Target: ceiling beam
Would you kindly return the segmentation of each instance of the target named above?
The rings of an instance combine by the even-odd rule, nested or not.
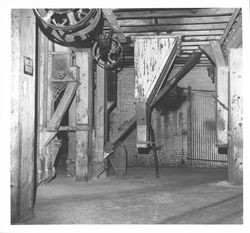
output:
[[[123,26],[121,27],[123,32],[125,33],[146,32],[164,32],[171,33],[175,31],[195,31],[214,30],[225,30],[225,29],[227,25],[226,23],[220,23],[218,24],[203,24],[183,25],[154,25],[134,26]]]
[[[119,11],[114,11],[116,16],[117,16],[117,20],[124,19],[131,19],[150,18],[154,18],[158,17],[163,18],[187,17],[197,17],[218,16],[227,16],[232,14],[234,10],[235,9],[229,8],[209,8],[197,9],[193,8],[187,9],[174,9],[167,8],[169,9],[155,10],[147,10],[147,9],[132,11],[128,9],[126,9],[123,11],[117,12]]]
[[[219,16],[213,17],[209,16],[211,17],[189,17],[169,18],[158,18],[158,22],[157,25],[182,25],[195,24],[199,24],[221,23],[228,23],[228,20],[229,22],[231,16]],[[120,26],[132,26],[136,25],[140,26],[145,25],[155,25],[155,20],[153,19],[127,19],[123,20],[118,20]]]
[[[223,34],[220,39],[220,44],[223,44],[224,41],[232,27],[233,23],[234,25],[235,20],[237,17],[239,13],[241,8],[236,8],[238,9],[235,9],[233,14],[230,19],[227,25]]]

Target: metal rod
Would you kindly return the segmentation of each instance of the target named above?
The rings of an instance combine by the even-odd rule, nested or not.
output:
[[[230,109],[217,98],[213,95],[212,94],[212,98],[220,104],[224,109],[228,110]]]
[[[189,59],[185,64],[165,86],[161,89],[151,105],[153,110],[153,108],[158,101],[164,96],[169,93],[174,86],[176,86],[179,81],[196,65],[199,61],[202,54],[201,52],[193,52]],[[105,148],[105,152],[109,151],[115,144],[131,130],[136,127],[136,116],[133,116],[129,121],[127,126],[121,131],[120,131],[116,137],[112,139],[106,144]]]
[[[193,158],[187,157],[186,159],[190,160],[194,160],[205,161],[216,162],[227,163],[227,161],[223,160],[215,160],[207,159],[197,158]]]
[[[157,155],[157,151],[155,142],[155,138],[154,131],[152,125],[153,124],[150,124],[151,138],[151,142],[152,140],[151,144],[153,151],[154,162],[155,170],[156,178],[159,178],[159,165]]]

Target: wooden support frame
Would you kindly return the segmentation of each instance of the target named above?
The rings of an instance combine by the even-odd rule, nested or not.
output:
[[[228,142],[228,111],[222,105],[218,103],[218,101],[222,103],[224,106],[228,107],[228,67],[222,52],[220,43],[217,41],[211,41],[210,44],[215,58],[216,70],[216,98],[219,100],[216,102],[217,129],[217,146],[227,146]]]
[[[107,141],[107,112],[108,114],[107,105],[107,71],[99,66],[96,66],[96,79],[95,112],[95,154],[91,160],[91,163],[90,178],[95,177],[101,174],[106,177],[107,174],[103,172],[105,168],[104,159],[104,148]]]
[[[243,182],[243,96],[242,89],[243,91],[242,83],[243,85],[242,66],[242,48],[236,49],[229,49],[229,64],[230,70],[229,81],[229,120],[229,147],[228,170],[228,178],[230,183],[241,185]]]
[[[39,140],[38,145],[37,174],[37,183],[38,185],[45,182],[49,182],[54,176],[56,172],[54,165],[57,154],[61,144],[57,137],[57,132],[64,130],[69,132],[70,135],[76,126],[69,127],[61,126],[61,122],[68,109],[72,109],[79,82],[79,67],[72,63],[72,54],[67,47],[56,47],[56,45],[51,42],[39,31],[39,45],[41,46],[41,50],[39,50],[39,74],[39,79],[38,89],[39,93],[38,97],[39,105],[39,124],[40,126],[38,132]],[[64,91],[63,95],[56,109],[54,111],[56,98],[62,91]],[[75,153],[72,153],[72,147],[70,147],[71,153],[75,162]],[[64,74],[64,77],[58,78],[59,74]],[[70,145],[74,145],[74,139]],[[57,52],[59,48],[60,52]]]
[[[50,119],[47,124],[47,128],[56,129],[58,128],[64,115],[70,104],[76,92],[79,85],[79,83],[77,82],[70,82],[69,84],[68,82],[66,89],[62,98],[58,106]]]
[[[206,55],[213,64],[216,64],[216,60],[212,49],[210,43],[209,45],[205,45],[199,46],[200,50]]]
[[[68,154],[66,162],[67,165],[72,166],[73,162],[74,164],[76,160],[76,131],[69,131],[68,134]],[[68,113],[68,127],[66,127],[66,129],[73,128],[71,129],[76,128],[76,99],[75,96],[71,102]],[[65,128],[65,126],[61,126],[57,129],[60,130],[61,130]],[[69,169],[68,167],[66,168]]]
[[[237,48],[241,46],[242,48],[242,15],[240,15],[239,17],[238,15],[238,20],[235,24],[233,28],[227,38],[225,43],[227,48],[228,49],[233,48]]]
[[[41,55],[44,56],[45,62],[42,66],[47,75],[41,72],[40,93],[41,113],[43,112],[40,121],[42,123],[39,132],[39,146],[40,162],[39,166],[41,174],[38,174],[38,183],[47,182],[55,172],[52,166],[52,173],[45,168],[45,173],[43,166],[49,163],[50,167],[54,164],[56,148],[58,148],[56,134],[60,131],[64,131],[68,133],[69,142],[68,145],[67,170],[74,176],[75,180],[88,180],[89,174],[89,164],[91,159],[92,147],[93,112],[93,60],[91,50],[89,49],[75,50],[73,54],[70,48],[63,49],[59,47],[60,52],[56,51],[53,44],[48,41],[44,41],[50,46],[46,46]],[[54,100],[53,96],[59,91],[63,90],[64,86],[64,93],[55,111],[53,111],[54,104]],[[68,126],[61,125],[61,121],[68,109]],[[58,78],[57,75],[61,73],[65,74],[64,78]],[[46,40],[48,38],[42,37]]]
[[[235,9],[227,25],[225,30],[224,31],[224,32],[221,37],[219,42],[221,43],[219,44],[223,44],[226,38],[234,23],[234,22],[238,15],[241,9],[240,8],[236,8],[238,9]]]
[[[85,49],[76,53],[76,65],[80,67],[80,72],[79,79],[81,84],[78,89],[76,95],[76,110],[75,114],[76,120],[76,127],[81,130],[76,130],[76,172],[76,180],[83,180],[87,181],[90,177],[90,173],[89,169],[92,156],[92,140],[93,118],[93,64],[93,58],[90,49]]]
[[[228,141],[228,134],[227,136],[228,130],[228,66],[225,58],[222,51],[221,46],[219,41],[210,41],[210,45],[206,45],[200,46],[201,51],[203,51],[209,58],[214,64],[216,67],[216,96],[215,98],[217,99],[216,104],[217,130],[217,146],[220,147],[227,147]]]

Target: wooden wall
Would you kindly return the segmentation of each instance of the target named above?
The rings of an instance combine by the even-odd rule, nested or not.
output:
[[[11,58],[12,58],[11,81],[12,82],[11,87],[11,222],[13,223],[24,220],[32,214],[34,191],[34,159],[35,151],[34,147],[35,139],[35,77],[36,72],[35,67],[36,56],[35,47],[35,36],[36,31],[35,18],[32,10],[22,9],[12,9],[12,33],[11,37],[12,45]]]

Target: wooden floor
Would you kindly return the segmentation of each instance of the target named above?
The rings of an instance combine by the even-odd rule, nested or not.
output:
[[[154,178],[154,170],[150,168],[132,168],[128,170],[128,175],[122,178],[112,177],[106,179],[92,181],[88,183],[84,182],[76,182],[66,175],[65,171],[59,171],[58,177],[49,184],[41,186],[38,190],[34,217],[24,224],[242,224],[243,220],[243,208],[242,187],[229,185],[226,181],[227,173],[227,169],[175,168],[165,168],[160,170],[160,179]]]

